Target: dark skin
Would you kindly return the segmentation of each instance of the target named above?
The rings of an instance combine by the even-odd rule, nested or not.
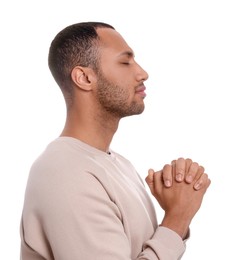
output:
[[[148,77],[147,71],[146,73],[134,59],[134,53],[119,33],[114,30],[100,27],[97,31],[100,38],[100,66],[103,77],[101,80],[91,68],[79,66],[74,67],[71,73],[71,77],[73,81],[73,89],[72,104],[67,103],[67,119],[63,130],[60,136],[68,136],[76,138],[104,152],[108,152],[110,144],[114,135],[117,130],[120,119],[125,116],[143,113],[144,107],[145,89],[144,82]],[[161,225],[167,227],[177,232],[183,239],[186,235],[190,224],[193,218],[200,206],[206,190],[210,186],[210,181],[205,173],[203,167],[189,159],[180,158],[165,166],[158,173],[150,169],[146,181],[150,188],[151,192],[165,211],[165,215]]]

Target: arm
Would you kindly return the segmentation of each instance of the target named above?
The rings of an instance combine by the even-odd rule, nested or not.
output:
[[[142,245],[143,249],[137,257],[132,257],[131,247],[129,237],[127,236],[128,230],[122,215],[117,205],[109,197],[107,191],[99,180],[91,174],[83,174],[79,179],[79,183],[75,183],[73,187],[68,190],[58,198],[58,193],[56,196],[56,201],[49,205],[46,217],[44,220],[46,227],[48,240],[51,245],[54,256],[56,260],[69,259],[74,260],[78,259],[127,260],[140,260],[179,259],[179,257],[184,251],[184,244],[181,238],[175,232],[163,227],[158,227],[155,231],[153,237],[149,236],[148,240]],[[127,221],[135,221],[131,219]]]

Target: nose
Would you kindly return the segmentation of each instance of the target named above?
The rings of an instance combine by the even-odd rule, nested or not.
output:
[[[137,63],[138,68],[137,73],[137,81],[146,81],[147,80],[149,76],[147,72],[138,64]]]

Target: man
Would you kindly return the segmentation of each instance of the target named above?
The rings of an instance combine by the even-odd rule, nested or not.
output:
[[[128,160],[112,150],[110,144],[121,118],[142,113],[144,109],[145,88],[144,82],[149,76],[135,61],[133,51],[118,32],[111,25],[95,22],[73,24],[60,32],[52,42],[49,53],[49,67],[64,96],[67,109],[67,119],[61,135],[49,144],[47,148],[33,164],[30,173],[27,186],[21,224],[21,260],[55,260],[93,260],[168,259],[180,259],[184,253],[186,240],[189,236],[189,225],[201,204],[203,196],[210,183],[203,167],[189,159],[180,158],[164,166],[160,172],[154,172],[151,168],[146,179],[152,193],[166,212],[160,226],[157,221],[153,205],[137,172]]]

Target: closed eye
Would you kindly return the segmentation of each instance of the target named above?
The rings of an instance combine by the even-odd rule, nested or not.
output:
[[[124,52],[119,55],[120,59],[121,60],[119,60],[121,64],[125,65],[129,65],[133,64],[134,60],[134,53],[131,51],[126,51]]]

